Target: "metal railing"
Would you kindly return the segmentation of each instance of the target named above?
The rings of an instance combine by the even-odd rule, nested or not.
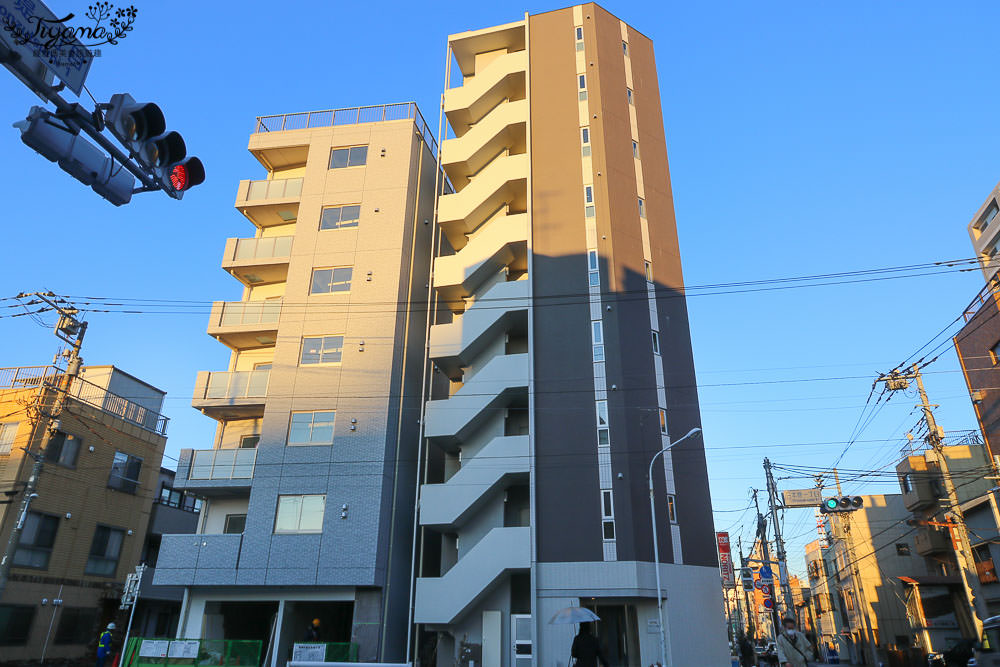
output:
[[[204,398],[213,399],[263,398],[266,394],[270,370],[219,372],[210,372],[208,378],[205,390]]]
[[[968,323],[989,300],[997,298],[995,296],[1000,289],[1000,285],[996,278],[992,278],[986,285],[976,296],[966,308],[963,312],[964,321]]]
[[[303,179],[299,177],[297,178],[260,180],[250,181],[247,193],[247,201],[267,199],[285,198],[296,197],[300,195],[302,186]]]
[[[188,479],[212,480],[223,479],[248,479],[253,477],[257,451],[256,449],[222,449],[218,450],[194,450]]]
[[[113,393],[103,387],[77,376],[66,394],[83,403],[150,431],[162,435],[166,434],[169,418],[138,403]],[[34,367],[22,367],[0,368],[0,388],[18,389],[39,387],[43,384],[53,389],[57,389],[63,373],[61,369],[51,366],[38,366]]]
[[[294,236],[282,236],[280,237],[245,238],[236,239],[235,248],[232,260],[242,260],[289,257]]]
[[[273,300],[242,302],[221,302],[221,311],[218,323],[220,327],[233,326],[267,324],[277,324],[282,306],[282,299],[271,299]]]
[[[415,102],[389,104],[294,113],[257,117],[254,129],[254,133],[304,129],[396,120],[413,119],[418,131],[431,151],[437,153],[437,144],[428,125],[419,110]]]

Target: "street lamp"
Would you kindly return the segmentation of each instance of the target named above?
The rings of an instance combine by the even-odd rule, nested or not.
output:
[[[655,515],[654,490],[652,472],[654,463],[657,458],[676,445],[701,431],[701,427],[695,427],[680,439],[671,443],[655,454],[650,461],[648,475],[652,534],[654,553],[654,566],[656,582],[659,625],[661,662],[662,667],[667,667],[665,645],[665,634],[661,588],[660,565],[658,549],[658,539]]]

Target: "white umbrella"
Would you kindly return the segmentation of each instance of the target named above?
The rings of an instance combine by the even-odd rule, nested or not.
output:
[[[594,612],[588,609],[580,607],[567,607],[556,612],[548,624],[574,624],[601,620]]]

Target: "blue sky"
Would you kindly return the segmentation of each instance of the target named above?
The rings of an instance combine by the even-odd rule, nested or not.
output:
[[[1000,177],[995,44],[987,28],[1000,18],[996,3],[606,2],[605,7],[654,39],[684,266],[689,285],[864,269],[972,256],[965,226]],[[252,227],[233,207],[238,180],[264,175],[245,147],[256,115],[415,100],[435,128],[447,34],[511,21],[558,5],[491,3],[142,3],[133,32],[95,61],[87,87],[102,101],[118,91],[158,103],[208,169],[208,180],[178,203],[159,193],[137,195],[127,207],[114,208],[22,144],[12,127],[38,100],[10,75],[0,72],[0,105],[7,130],[0,133],[6,237],[0,296],[47,288],[61,294],[209,301],[238,299],[241,289],[219,266],[226,237],[251,236]],[[693,297],[689,303],[718,529],[748,527],[747,488],[763,486],[762,456],[784,464],[829,465],[839,454],[844,444],[857,420],[876,372],[893,367],[958,315],[983,284],[980,274],[970,273],[783,291]],[[208,314],[93,314],[83,356],[89,364],[113,363],[169,392],[165,412],[172,419],[168,452],[210,446],[214,423],[189,407],[196,371],[224,369],[227,350],[204,334]],[[874,468],[893,462],[899,439],[917,420],[911,397],[897,396],[870,424],[841,464],[848,468]],[[941,424],[950,431],[972,428],[975,422],[955,356],[948,348],[926,379]],[[46,364],[56,349],[56,338],[28,318],[0,319],[5,365]],[[815,535],[811,511],[795,509],[784,518],[793,555]],[[85,1],[51,0],[53,11],[83,13]],[[783,489],[809,485],[808,479],[779,480]],[[896,491],[894,483],[865,486],[865,492]],[[781,384],[732,384],[795,379]]]

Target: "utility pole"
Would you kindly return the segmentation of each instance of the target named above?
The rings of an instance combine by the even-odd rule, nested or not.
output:
[[[766,532],[766,520],[760,511],[758,500],[758,491],[754,488],[753,495],[758,518],[758,534],[762,549],[763,561],[769,569],[771,562]],[[773,604],[771,609],[772,631],[772,639],[777,640],[777,635],[781,626],[776,604]],[[772,579],[771,593],[772,603],[776,602],[776,598]]]
[[[780,531],[780,526],[777,515],[777,491],[771,468],[771,464],[768,458],[764,458],[763,464],[765,472],[772,524],[774,529],[778,564],[780,586],[782,593],[784,610],[788,612],[792,611],[793,599],[787,571],[786,554]]]
[[[929,431],[925,439],[932,449],[941,473],[945,491],[946,510],[953,516],[953,526],[948,529],[952,537],[957,537],[958,544],[955,549],[956,563],[971,614],[976,637],[982,636],[982,620],[990,615],[983,606],[984,602],[981,595],[977,595],[972,586],[972,573],[976,570],[973,561],[971,544],[968,537],[968,532],[944,451],[943,430],[937,425],[933,411],[934,405],[930,404],[920,371],[919,365],[914,363],[908,373],[895,372],[879,377],[877,381],[884,381],[890,392],[907,388],[909,379],[915,380],[920,398],[920,407]],[[953,546],[956,540],[952,539]]]
[[[753,621],[755,611],[752,606],[750,601],[749,592],[744,589],[744,596],[747,621],[746,630],[748,635],[756,637],[753,629],[755,625]],[[742,547],[742,537],[738,536],[738,546],[741,566],[741,570],[747,566]]]
[[[25,452],[35,460],[24,489],[20,507],[5,550],[0,563],[0,596],[2,596],[8,581],[14,555],[18,547],[31,502],[39,496],[36,492],[38,478],[43,469],[45,452],[56,429],[57,421],[63,410],[66,395],[71,391],[73,380],[79,375],[82,359],[79,354],[88,323],[79,321],[74,317],[79,313],[76,309],[63,307],[53,300],[54,293],[43,293],[19,294],[18,297],[31,297],[39,300],[26,304],[41,303],[47,304],[60,315],[54,334],[70,345],[66,372],[56,376],[54,387],[55,395],[49,411],[45,409],[45,392],[39,391],[36,407],[38,417],[31,436],[33,441],[39,427],[43,432],[38,452],[30,452],[30,440]]]

